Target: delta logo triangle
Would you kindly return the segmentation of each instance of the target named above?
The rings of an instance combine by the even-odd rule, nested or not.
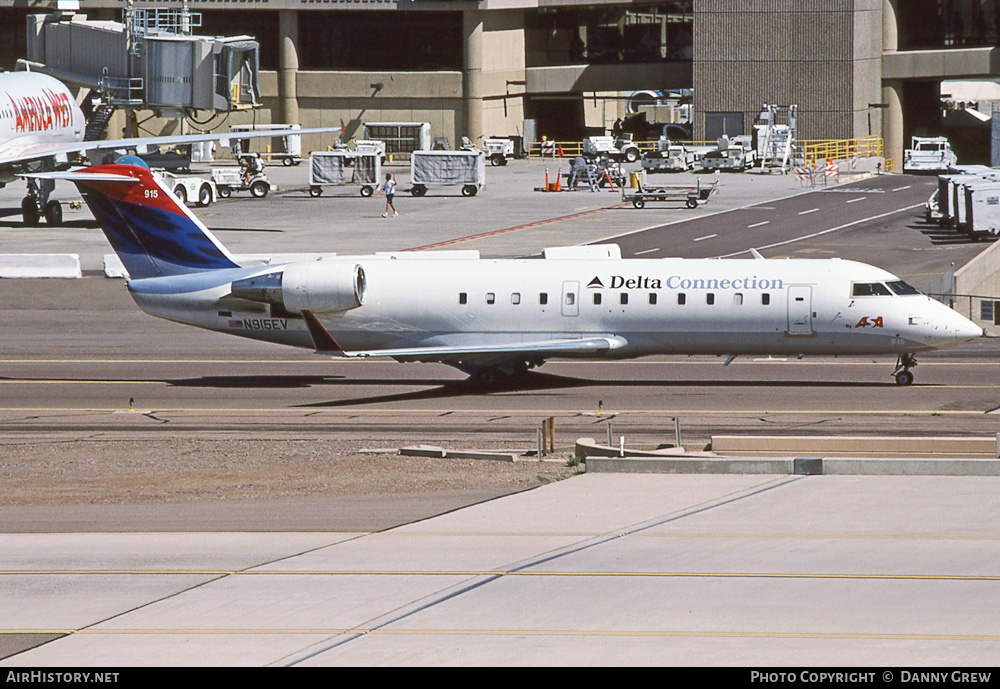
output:
[[[588,288],[604,288],[604,284],[597,275],[587,285]]]

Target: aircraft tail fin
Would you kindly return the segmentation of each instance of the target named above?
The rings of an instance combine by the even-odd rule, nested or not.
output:
[[[109,164],[67,172],[45,173],[33,176],[68,180],[75,183],[132,279],[186,274],[218,269],[239,267],[232,256],[218,240],[185,205],[178,201],[163,182],[147,169],[135,165]]]

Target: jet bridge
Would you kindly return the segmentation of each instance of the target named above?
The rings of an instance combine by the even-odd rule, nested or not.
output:
[[[149,109],[163,117],[180,117],[197,110],[232,111],[260,106],[259,77],[259,44],[250,36],[221,37],[193,35],[192,30],[201,26],[201,13],[174,9],[136,9],[129,4],[123,12],[123,21],[95,21],[75,12],[29,15],[27,55],[31,70],[49,73],[62,81],[89,88],[101,95],[101,106]]]

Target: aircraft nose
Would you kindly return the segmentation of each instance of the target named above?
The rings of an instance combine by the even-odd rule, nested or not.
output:
[[[955,325],[955,336],[957,340],[964,341],[974,339],[982,336],[984,331],[981,327],[970,320],[960,316],[961,320]]]

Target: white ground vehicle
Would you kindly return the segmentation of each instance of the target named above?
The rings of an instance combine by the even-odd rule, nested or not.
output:
[[[515,154],[513,140],[505,138],[490,138],[483,141],[484,147],[486,152],[487,158],[492,166],[505,166],[509,159],[513,158]]]
[[[957,157],[953,152],[946,137],[920,137],[914,136],[911,140],[911,148],[904,152],[903,172],[927,172],[934,173],[945,172],[957,163]]]
[[[647,172],[661,172],[688,171],[694,167],[696,158],[694,152],[687,149],[683,144],[671,142],[662,138],[658,143],[658,150],[654,152],[647,152],[642,155],[642,168]]]
[[[630,163],[638,161],[642,155],[638,145],[632,141],[631,134],[625,134],[616,139],[610,136],[594,136],[583,140],[583,155],[589,156],[605,154],[615,161],[622,160]]]
[[[704,170],[742,171],[753,167],[757,159],[756,152],[751,145],[751,137],[747,135],[742,135],[730,138],[724,135],[717,140],[717,148],[705,154],[700,161]]]
[[[205,207],[218,199],[217,189],[214,181],[195,176],[185,176],[162,170],[157,170],[156,174],[161,177],[180,201],[185,204],[192,203],[199,207]]]
[[[254,198],[264,198],[273,188],[266,175],[262,172],[251,177],[249,181],[245,180],[241,168],[214,168],[211,173],[216,186],[219,198],[229,198],[233,192],[242,191],[249,191]]]

